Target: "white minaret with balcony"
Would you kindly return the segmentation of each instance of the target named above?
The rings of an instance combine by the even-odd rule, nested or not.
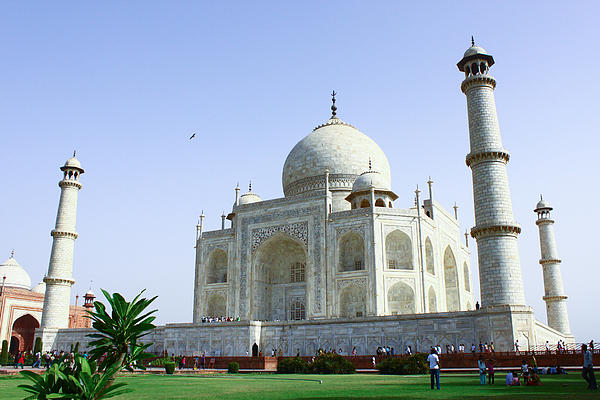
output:
[[[69,322],[70,294],[73,283],[72,275],[74,243],[78,235],[75,230],[78,193],[82,186],[79,180],[84,171],[75,155],[67,160],[64,166],[60,168],[63,172],[63,178],[59,183],[61,194],[57,215],[55,227],[51,232],[53,240],[48,272],[44,279],[46,287],[40,330],[36,335],[42,337],[43,346],[44,350],[51,349],[58,329],[68,328]]]
[[[517,241],[517,236],[521,230],[514,220],[506,166],[510,156],[502,144],[494,96],[496,81],[489,73],[489,69],[494,63],[493,57],[472,41],[472,45],[465,53],[463,58],[457,65],[460,71],[466,74],[460,88],[467,98],[470,144],[470,152],[465,159],[472,172],[476,226],[471,229],[471,234],[477,241],[481,296],[482,306],[513,305],[525,305],[525,301]]]
[[[539,262],[542,266],[544,283],[544,295],[543,299],[546,303],[547,317],[548,326],[562,333],[567,334],[571,333],[567,310],[566,297],[564,291],[560,267],[561,261],[558,256],[553,227],[554,221],[550,216],[550,211],[553,210],[549,203],[541,198],[534,211],[537,215],[537,219],[536,224],[539,229],[539,233],[541,253],[541,258]]]

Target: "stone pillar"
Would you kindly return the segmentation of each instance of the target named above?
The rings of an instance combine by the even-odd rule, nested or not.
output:
[[[494,97],[495,80],[489,73],[489,69],[494,63],[493,57],[487,54],[484,49],[473,44],[465,53],[463,58],[458,64],[459,70],[465,73],[465,79],[460,86],[467,99],[470,143],[470,152],[466,158],[466,163],[472,170],[475,216],[476,224],[471,230],[471,234],[477,241],[482,306],[511,305],[524,305],[525,301],[517,242],[517,236],[521,230],[514,220],[506,166],[510,156],[502,145]]]
[[[561,260],[559,259],[553,229],[554,221],[550,217],[550,212],[552,208],[546,200],[540,199],[534,211],[538,217],[536,224],[539,229],[539,233],[541,253],[541,258],[539,262],[542,266],[545,292],[543,299],[546,303],[548,326],[562,333],[567,334],[571,333],[567,310],[567,306],[566,301],[567,297],[564,292],[560,267]]]
[[[40,331],[35,334],[42,337],[44,350],[52,349],[57,330],[69,327],[69,318],[70,296],[71,287],[74,283],[72,276],[74,242],[78,235],[75,230],[78,193],[82,186],[79,181],[80,177],[84,172],[74,154],[61,169],[64,174],[63,178],[59,183],[61,194],[55,227],[51,232],[53,240],[48,272],[44,279],[46,287]]]

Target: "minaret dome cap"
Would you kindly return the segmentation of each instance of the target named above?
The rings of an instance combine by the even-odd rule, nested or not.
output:
[[[551,210],[553,209],[547,201],[543,199],[539,199],[541,200],[537,203],[536,208],[534,211],[536,212],[539,210]]]
[[[70,158],[65,162],[64,166],[60,168],[63,171],[67,169],[76,169],[80,171],[82,173],[84,173],[84,171],[79,160],[74,156]]]
[[[476,59],[481,60],[486,60],[488,64],[488,67],[490,67],[494,64],[494,60],[492,56],[488,54],[486,50],[483,48],[474,44],[472,44],[465,52],[463,58],[457,64],[458,69],[462,72],[464,72],[464,67],[471,61]]]

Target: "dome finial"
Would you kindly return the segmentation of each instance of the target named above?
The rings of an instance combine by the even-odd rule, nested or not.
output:
[[[14,249],[12,249],[10,258],[14,258],[14,253],[15,253]]]
[[[475,46],[474,38],[472,34],[471,39],[471,45],[474,46]]]
[[[369,170],[372,170],[372,162],[370,157],[369,156],[369,161],[368,166],[369,164]]]
[[[543,200],[543,197],[541,193],[540,196],[540,201]]]
[[[333,90],[331,95],[332,97],[332,104],[331,108],[332,112],[332,118],[337,118],[336,115],[337,108],[335,104],[336,100],[335,96],[336,96],[337,93]]]
[[[250,179],[249,184],[249,192],[253,191],[252,190],[252,183]]]
[[[74,150],[73,155],[73,157],[76,157],[76,150]]]

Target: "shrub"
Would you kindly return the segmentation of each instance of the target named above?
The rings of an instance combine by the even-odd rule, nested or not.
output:
[[[162,358],[158,358],[151,361],[151,365],[154,367],[159,367],[164,366],[165,362],[166,363],[174,362],[172,357],[164,357]]]
[[[171,362],[166,362],[163,364],[165,369],[166,374],[170,374],[171,375],[174,373],[176,365],[175,362],[169,361]]]
[[[429,371],[426,362],[427,354],[418,353],[407,357],[391,357],[383,360],[375,367],[383,374],[406,375],[425,374]]]
[[[321,355],[320,355],[309,365],[308,370],[310,373],[325,374],[347,374],[354,373],[355,369],[352,363],[348,361],[343,357],[334,353],[326,353]]]
[[[308,369],[308,365],[306,361],[298,356],[293,358],[285,358],[280,360],[277,365],[277,372],[280,373],[292,374],[296,373],[301,374],[306,373]]]
[[[7,340],[3,340],[2,343],[2,349],[0,355],[0,365],[7,365],[8,363],[8,342]]]
[[[233,374],[238,373],[239,371],[239,363],[235,362],[230,362],[228,365],[228,373]]]
[[[34,354],[35,354],[42,351],[42,342],[40,337],[38,337],[35,339],[34,350]]]

